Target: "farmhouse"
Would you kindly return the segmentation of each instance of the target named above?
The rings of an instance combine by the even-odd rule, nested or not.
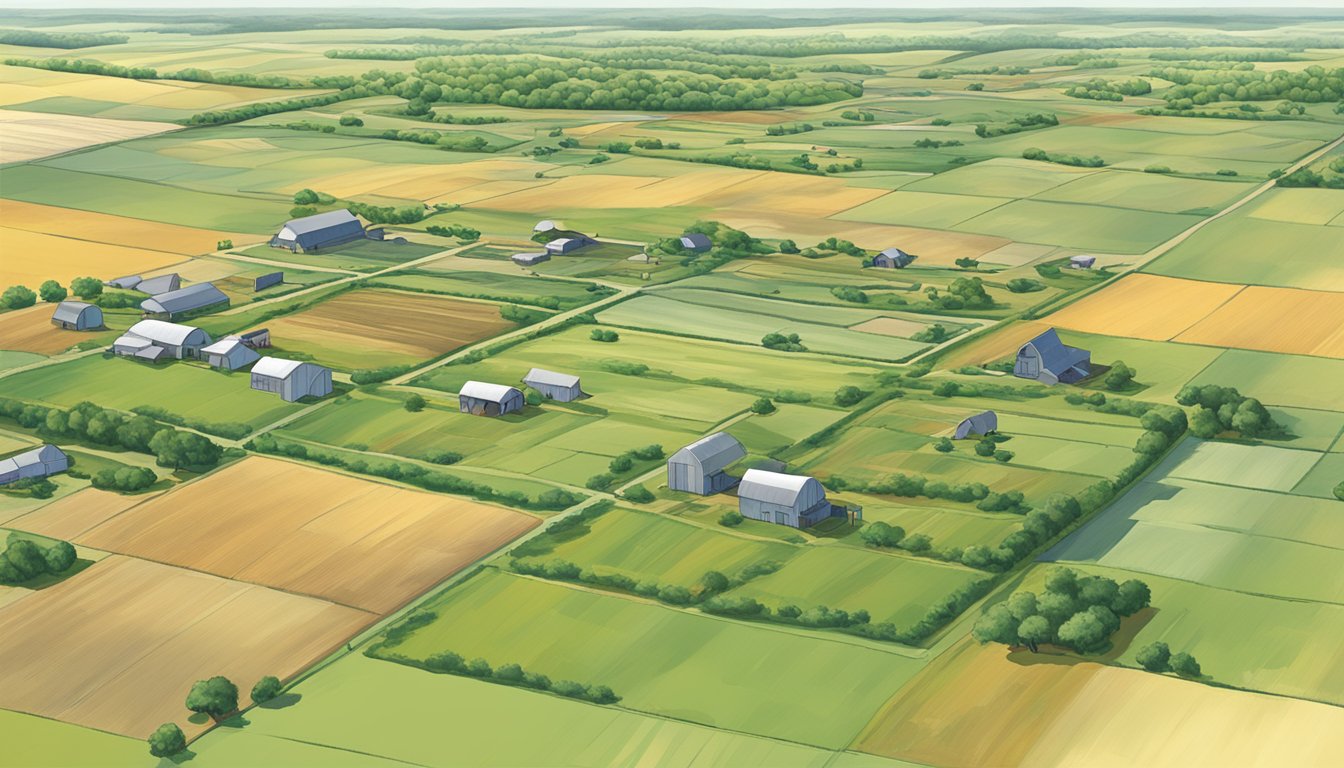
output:
[[[820,483],[812,477],[785,474],[750,468],[745,474],[738,488],[739,504],[739,513],[746,518],[799,528],[809,527],[830,516],[832,508]]]
[[[104,285],[110,287],[128,290],[135,289],[143,279],[140,275],[131,275],[104,281]]]
[[[69,458],[60,448],[50,444],[45,444],[40,447],[0,461],[0,486],[23,479],[39,478],[67,470],[69,466]]]
[[[915,257],[898,248],[889,248],[882,251],[873,258],[872,262],[872,266],[878,268],[889,268],[894,269],[903,268],[907,266],[913,261]]]
[[[176,273],[171,273],[141,280],[134,286],[134,290],[154,296],[179,290],[181,286],[181,277]]]
[[[589,237],[580,235],[576,237],[560,238],[550,241],[545,247],[547,252],[554,255],[565,255],[574,252],[581,248],[592,245],[596,242]]]
[[[550,254],[546,252],[530,252],[528,253],[522,253],[514,254],[511,258],[513,262],[521,266],[532,266],[550,260]]]
[[[468,381],[462,385],[459,394],[460,412],[488,416],[498,416],[523,409],[526,401],[521,391],[509,386],[473,381]]]
[[[570,402],[583,396],[579,377],[538,368],[532,368],[522,380],[525,384],[537,390],[545,397],[562,402]]]
[[[209,335],[199,328],[151,319],[136,322],[125,334],[114,341],[113,349],[116,354],[154,360],[164,356],[180,359],[199,357],[200,350],[211,342]]]
[[[1023,345],[1017,353],[1013,374],[1022,378],[1033,379],[1046,384],[1069,383],[1078,381],[1090,375],[1090,351],[1064,345],[1060,340],[1055,329],[1051,328]]]
[[[237,370],[254,362],[260,358],[259,354],[246,344],[237,336],[229,336],[201,349],[202,356],[211,366],[225,370]]]
[[[726,432],[717,432],[684,447],[670,457],[667,465],[669,489],[704,495],[717,493],[732,487],[739,482],[739,478],[729,475],[724,471],[729,465],[745,456],[746,451],[739,441]]]
[[[88,303],[76,301],[62,301],[57,306],[52,316],[52,324],[66,330],[87,330],[101,328],[103,324],[103,316],[100,308]]]
[[[1096,256],[1077,255],[1070,258],[1070,267],[1077,269],[1088,269],[1092,268],[1096,260]]]
[[[259,359],[251,369],[251,388],[255,390],[278,393],[283,400],[292,402],[307,396],[321,397],[332,393],[332,379],[330,369],[310,363],[271,357],[264,357]]]
[[[162,315],[170,319],[178,315],[216,305],[229,303],[228,297],[211,283],[207,282],[157,295],[143,301],[140,306],[145,313],[155,315]]]
[[[696,253],[707,251],[712,247],[712,243],[709,237],[700,233],[690,233],[680,237],[680,243],[683,249]]]
[[[993,411],[985,411],[964,419],[957,425],[954,435],[954,439],[965,439],[973,435],[984,436],[997,431],[997,414]]]
[[[282,228],[269,242],[272,247],[288,249],[292,252],[311,252],[364,238],[365,234],[363,225],[347,208],[311,216],[290,220]]]

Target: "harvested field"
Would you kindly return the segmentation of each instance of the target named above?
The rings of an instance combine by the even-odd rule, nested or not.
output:
[[[403,489],[280,460],[252,457],[135,507],[77,538],[78,543],[309,595],[379,613],[387,613],[535,525],[537,521],[528,515],[456,498]]]
[[[31,307],[0,314],[0,349],[29,352],[46,355],[57,354],[97,334],[62,329],[52,324],[51,317],[56,305],[41,302]]]
[[[194,681],[218,674],[226,675],[245,692],[263,675],[289,676],[320,658],[376,617],[363,611],[155,563],[113,556],[93,565],[79,575],[0,608],[0,618],[7,630],[0,637],[0,706],[143,739],[163,721],[177,721],[190,735],[204,728],[183,718],[182,699]]]
[[[1169,340],[1198,325],[1213,312],[1235,300],[1245,286],[1134,273],[1049,316],[1046,321],[1057,327],[1098,334],[1162,341]]]
[[[95,276],[109,278],[121,275],[139,273],[183,261],[183,256],[173,253],[97,242],[0,226],[0,239],[7,253],[28,254],[33,258],[0,258],[0,285],[22,284],[34,289],[47,279],[55,279],[63,283],[80,276]],[[202,245],[202,252],[213,247],[214,242]],[[7,223],[12,220],[7,216],[2,220]]]
[[[312,353],[323,363],[340,368],[370,368],[418,361],[436,357],[514,327],[513,323],[503,319],[496,304],[382,289],[366,289],[343,293],[302,312],[273,320],[268,324],[278,347]]]
[[[145,136],[172,130],[178,127],[168,123],[119,120],[11,110],[0,111],[0,130],[5,134],[5,142],[0,145],[0,164],[38,159],[89,146]]]
[[[1176,338],[1178,342],[1344,359],[1344,293],[1250,286]]]
[[[63,540],[74,540],[86,532],[138,504],[151,498],[155,494],[139,495],[126,495],[92,488],[88,488],[57,500],[7,523],[9,527]]]

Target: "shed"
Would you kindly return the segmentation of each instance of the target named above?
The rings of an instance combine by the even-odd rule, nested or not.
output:
[[[547,243],[545,247],[547,252],[554,255],[556,254],[563,255],[571,253],[581,248],[594,244],[595,241],[585,236],[558,238]]]
[[[140,275],[132,275],[111,279],[113,280],[104,281],[104,285],[110,287],[128,290],[135,289],[143,279]]]
[[[516,388],[503,385],[474,381],[468,381],[462,385],[459,394],[460,412],[488,416],[499,416],[522,409],[526,403],[523,393]]]
[[[954,435],[954,439],[965,439],[970,436],[975,435],[983,436],[997,431],[997,414],[992,411],[985,411],[964,419],[957,425]]]
[[[151,319],[147,319],[136,323],[121,337],[114,342],[114,350],[119,354],[136,354],[141,350],[150,346],[160,347],[170,356],[178,359],[199,357],[200,349],[211,343],[211,337],[201,329],[191,326]]]
[[[909,265],[916,257],[898,248],[889,248],[882,251],[875,256],[872,261],[872,266],[878,268],[890,268],[894,269],[903,268]]]
[[[167,354],[165,349],[161,347],[151,345],[137,351],[132,356],[136,358],[150,362],[156,363],[160,360]]]
[[[667,467],[669,489],[705,495],[721,492],[736,485],[739,479],[726,473],[726,468],[746,455],[745,449],[737,439],[725,432],[717,432],[684,447],[669,457]]]
[[[270,241],[271,247],[284,248],[294,252],[312,252],[323,248],[327,248],[363,238],[365,234],[363,224],[347,209],[340,209],[288,221]]]
[[[1090,351],[1067,346],[1061,342],[1055,329],[1051,328],[1021,346],[1017,354],[1014,367],[1014,375],[1048,384],[1076,382],[1090,375]]]
[[[1096,256],[1081,255],[1077,255],[1070,258],[1070,267],[1077,269],[1091,269],[1094,265],[1096,260]]]
[[[546,252],[530,252],[514,254],[511,258],[513,262],[521,266],[532,266],[550,260],[550,254]]]
[[[267,328],[262,328],[240,334],[239,337],[240,341],[247,346],[255,349],[260,348],[271,347],[269,332]]]
[[[254,280],[254,292],[258,292],[270,287],[284,283],[284,275],[283,271],[279,271],[257,276]]]
[[[69,458],[62,450],[52,444],[45,444],[38,448],[30,450],[0,461],[0,485],[11,483],[22,479],[39,478],[67,470],[69,466]]]
[[[541,233],[552,232],[560,229],[560,226],[553,220],[542,220],[535,225],[533,229],[533,233]]]
[[[562,402],[569,402],[584,396],[579,377],[538,368],[532,368],[522,380],[527,385],[537,390],[545,397]]]
[[[57,306],[52,315],[52,323],[63,329],[80,331],[101,328],[103,324],[103,315],[101,309],[95,305],[77,301],[62,301]]]
[[[708,236],[701,233],[689,233],[680,237],[680,243],[683,249],[694,252],[701,252],[708,251],[712,246],[712,242]]]
[[[179,274],[175,273],[167,274],[141,280],[133,289],[154,296],[176,291],[181,288],[181,279]]]
[[[779,473],[750,468],[745,474],[738,488],[739,512],[745,518],[799,528],[805,528],[817,523],[831,515],[831,506],[820,483],[812,477]]]
[[[210,282],[193,285],[182,289],[156,295],[141,302],[141,308],[146,313],[166,316],[170,319],[178,315],[222,304],[228,306],[229,298]]]
[[[251,388],[255,390],[278,393],[283,400],[292,402],[307,396],[321,397],[332,393],[332,379],[330,369],[312,363],[288,360],[272,357],[261,357],[251,368]]]
[[[258,360],[260,356],[257,352],[243,343],[238,336],[229,336],[201,349],[202,356],[211,366],[225,370],[238,370]]]

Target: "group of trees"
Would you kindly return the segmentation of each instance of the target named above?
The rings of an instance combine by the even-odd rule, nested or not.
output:
[[[609,463],[608,471],[591,477],[586,482],[586,488],[600,491],[605,490],[615,483],[619,476],[629,475],[639,463],[646,465],[650,462],[659,461],[666,457],[663,447],[657,444],[652,444],[647,446],[627,450],[612,459]]]
[[[235,684],[225,676],[215,676],[208,679],[195,682],[189,691],[185,701],[186,708],[193,712],[208,715],[215,724],[221,722],[239,711],[239,691]],[[185,737],[179,726],[173,723],[164,723],[146,739],[152,756],[164,758],[173,757],[187,748]],[[281,681],[276,676],[263,676],[252,688],[250,697],[254,705],[262,705],[277,698],[283,689]]]
[[[427,233],[433,235],[443,237],[453,237],[465,242],[474,242],[479,239],[481,234],[479,230],[463,225],[431,225],[426,228]]]
[[[128,35],[116,33],[52,32],[22,29],[0,29],[0,44],[17,46],[66,49],[67,50],[126,43],[129,39]]]
[[[222,456],[221,446],[194,432],[181,431],[143,415],[127,416],[121,412],[103,408],[89,402],[82,402],[66,410],[30,404],[7,398],[0,398],[0,416],[12,420],[23,427],[54,438],[73,439],[155,455],[159,465],[176,469],[184,467],[207,468],[215,466]]]
[[[72,293],[82,300],[94,302],[103,292],[103,285],[98,279],[90,277],[79,277],[71,281],[69,291],[56,280],[47,280],[40,284],[36,292],[23,285],[10,286],[0,293],[0,309],[19,309],[33,306],[39,298],[44,302],[53,303],[63,301]]]
[[[620,337],[617,331],[609,329],[593,329],[590,333],[590,339],[594,341],[609,343],[618,342]]]
[[[815,130],[814,126],[810,123],[805,123],[781,124],[775,124],[767,126],[765,133],[769,136],[793,135],[808,132]]]
[[[1322,173],[1309,168],[1302,168],[1288,174],[1279,177],[1276,181],[1276,185],[1281,187],[1302,188],[1321,188],[1344,189],[1344,158],[1337,158],[1327,168],[1334,173]]]
[[[1262,101],[1286,99],[1292,102],[1313,103],[1337,101],[1344,97],[1344,67],[1328,69],[1319,65],[1311,65],[1299,71],[1277,70],[1270,72],[1252,69],[1233,69],[1201,70],[1171,67],[1156,69],[1150,74],[1175,83],[1161,95],[1171,109],[1180,110],[1222,101]]]
[[[917,76],[922,79],[950,79],[970,75],[1024,75],[1030,73],[1030,68],[1023,66],[998,66],[993,66],[969,69],[934,68],[921,70]]]
[[[1120,102],[1127,96],[1145,95],[1151,93],[1152,87],[1150,81],[1140,78],[1136,78],[1126,81],[1107,80],[1103,78],[1094,78],[1085,82],[1074,85],[1064,91],[1065,95],[1076,98]]]
[[[946,310],[979,309],[989,309],[995,307],[995,302],[985,289],[983,281],[980,277],[956,277],[942,293],[937,288],[931,286],[925,289],[925,295],[935,307]]]
[[[127,492],[139,491],[152,486],[158,479],[156,474],[148,468],[128,466],[116,469],[103,469],[94,474],[91,481],[94,488]]]
[[[546,675],[526,671],[519,665],[515,663],[492,667],[486,660],[479,658],[468,661],[455,652],[440,652],[426,658],[421,666],[435,672],[473,677],[497,683],[551,692],[563,696],[587,701],[598,704],[611,704],[619,701],[621,697],[606,685],[587,685],[567,680],[553,681]],[[395,660],[405,661],[404,657],[394,656]]]
[[[1283,435],[1286,431],[1257,399],[1242,395],[1236,388],[1213,385],[1185,385],[1176,396],[1176,401],[1181,405],[1191,408],[1189,426],[1192,433],[1201,438],[1210,438],[1225,432],[1234,432],[1249,438]]]
[[[0,555],[0,585],[15,586],[45,575],[58,575],[70,569],[77,560],[76,552],[72,545],[65,541],[55,541],[47,545],[22,536],[16,532],[10,532],[5,549]]]
[[[1040,596],[1030,591],[1017,592],[1006,601],[991,607],[975,624],[972,634],[981,644],[995,642],[1014,647],[1025,647],[1036,653],[1041,644],[1052,644],[1083,653],[1094,653],[1106,649],[1111,637],[1120,626],[1122,618],[1133,615],[1150,604],[1151,592],[1146,583],[1133,578],[1120,584],[1104,576],[1082,575],[1068,567],[1055,567],[1047,574],[1044,593]]]
[[[797,352],[807,351],[807,347],[803,345],[798,333],[786,334],[772,332],[766,334],[761,341],[762,346],[778,351]]]
[[[977,124],[975,132],[979,138],[989,138],[1059,125],[1057,115],[1044,113],[1032,113],[1027,115],[1013,118],[1004,124]]]
[[[929,138],[923,138],[915,141],[912,145],[916,148],[937,148],[962,146],[963,142],[955,139],[945,140],[937,140]]]
[[[189,68],[174,72],[159,73],[154,67],[140,66],[128,67],[90,59],[47,58],[43,59],[11,58],[5,60],[5,64],[54,71],[122,78],[172,80],[264,88],[303,88],[314,84],[297,81],[280,75],[239,72],[216,73],[198,68]]]
[[[1135,660],[1146,670],[1159,673],[1174,672],[1182,677],[1199,678],[1203,673],[1197,660],[1190,654],[1186,652],[1179,652],[1173,655],[1167,643],[1158,641],[1149,644],[1139,650],[1136,655]]]
[[[1102,380],[1108,390],[1121,391],[1129,388],[1137,374],[1136,370],[1121,361],[1115,361]]]
[[[1039,148],[1032,147],[1023,150],[1022,155],[1023,159],[1042,161],[1071,166],[1095,168],[1106,166],[1105,161],[1099,156],[1083,157],[1071,154],[1053,154]]]

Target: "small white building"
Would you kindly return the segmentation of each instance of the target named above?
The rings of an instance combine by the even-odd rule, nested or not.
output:
[[[1091,269],[1094,265],[1096,261],[1096,257],[1087,255],[1077,255],[1070,258],[1070,267],[1076,269]]]
[[[211,366],[225,370],[238,370],[258,360],[260,356],[257,352],[247,345],[237,336],[229,336],[201,349],[202,356]]]
[[[271,357],[262,357],[251,368],[251,388],[255,390],[278,393],[283,400],[292,402],[307,396],[320,397],[330,394],[333,388],[330,369],[311,363]]]
[[[546,398],[556,400],[560,402],[570,402],[583,396],[579,377],[538,368],[533,368],[522,380],[524,384],[537,390]]]
[[[550,260],[550,254],[546,252],[528,252],[514,254],[511,258],[512,261],[520,266],[534,266],[540,263]]]
[[[525,404],[525,398],[522,392],[515,387],[476,381],[466,381],[459,390],[459,404],[460,412],[487,416],[499,416],[522,409]]]
[[[211,338],[202,329],[186,325],[151,319],[147,319],[136,323],[123,335],[114,341],[113,350],[116,354],[154,360],[164,356],[180,359],[200,357],[200,349],[211,343]],[[152,349],[160,350],[157,354]]]
[[[548,253],[554,255],[565,255],[594,244],[596,241],[586,236],[580,235],[575,237],[567,237],[554,239],[546,244],[545,248]]]
[[[39,478],[67,470],[69,466],[69,458],[60,448],[50,444],[45,444],[38,448],[30,450],[0,461],[0,485],[11,483],[22,479]]]
[[[76,330],[80,331],[101,328],[103,324],[103,315],[101,309],[95,305],[84,302],[70,300],[60,302],[53,313],[52,324],[66,330]]]

